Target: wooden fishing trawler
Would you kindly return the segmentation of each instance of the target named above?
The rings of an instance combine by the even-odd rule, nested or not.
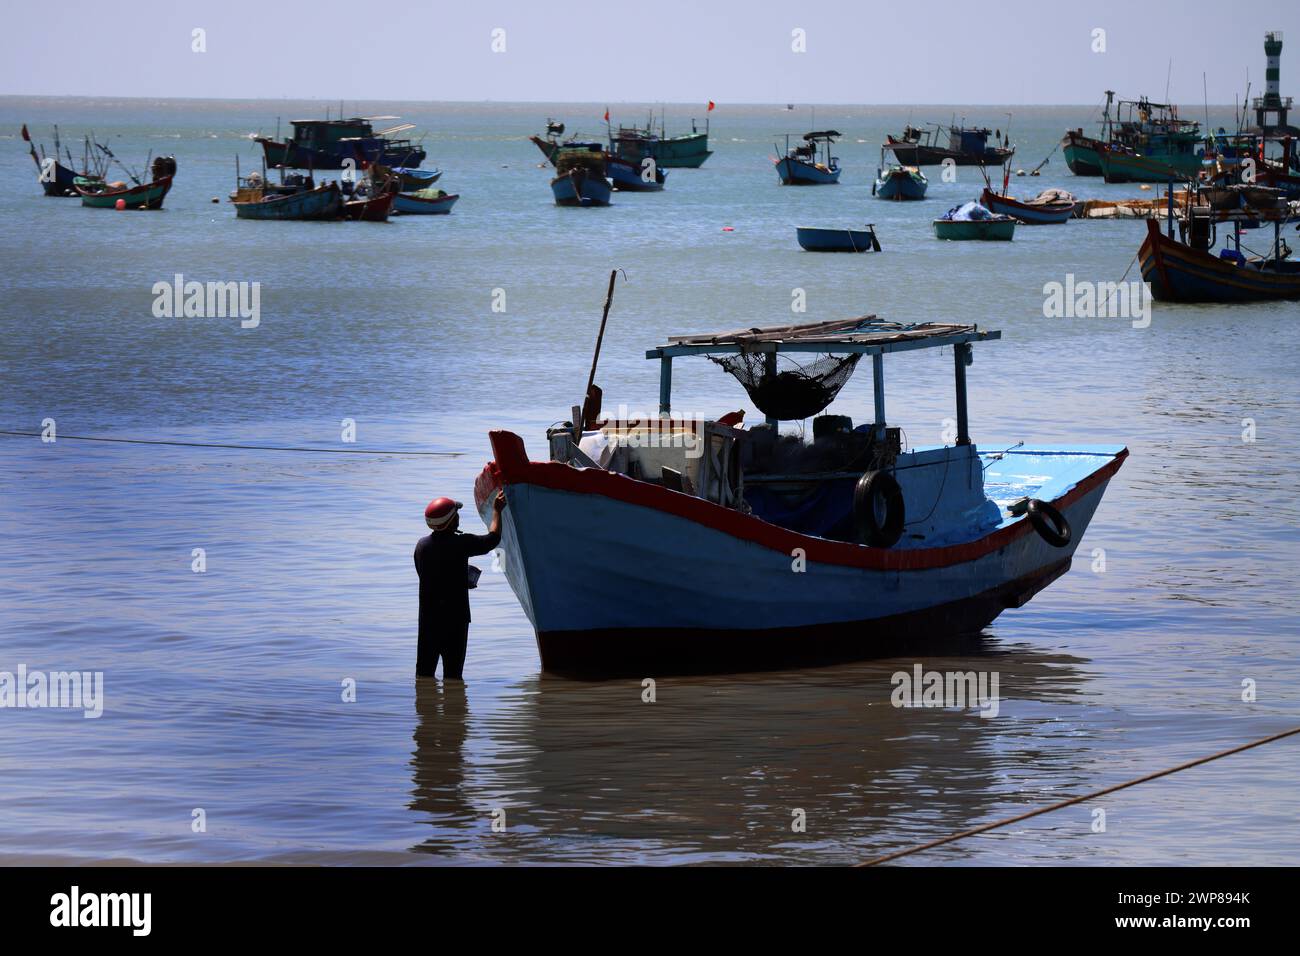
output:
[[[948,126],[948,143],[946,147],[939,145],[944,129],[936,124],[933,129],[921,129],[908,125],[900,138],[888,134],[883,148],[892,152],[899,164],[906,166],[941,165],[947,160],[959,166],[976,165],[1001,165],[1014,155],[1015,149],[999,130],[976,127]],[[990,136],[994,141],[994,145],[989,145]],[[1003,140],[1003,145],[998,145],[998,139]]]
[[[658,133],[654,132],[653,115],[645,127],[625,127],[620,125],[617,130],[610,133],[610,152],[615,156],[639,169],[646,158],[654,159],[656,168],[699,168],[712,153],[708,148],[709,122],[706,117],[706,131],[698,131],[695,119],[691,119],[692,133],[668,137],[662,118]]]
[[[124,182],[87,181],[80,178],[74,182],[74,189],[81,198],[83,206],[103,208],[143,209],[154,210],[161,209],[166,195],[170,190],[177,167],[174,157],[161,155],[153,160],[150,170],[153,178],[147,182],[141,182],[137,176],[131,174],[134,185],[128,185]]]
[[[609,206],[612,193],[612,185],[606,177],[606,166],[603,151],[575,150],[561,150],[555,157],[556,176],[550,182],[555,203],[559,206],[582,207]]]
[[[539,149],[551,164],[555,165],[558,157],[572,151],[600,154],[604,162],[604,173],[609,179],[614,190],[624,192],[658,192],[663,190],[667,174],[650,158],[643,159],[639,164],[621,157],[606,148],[603,144],[591,141],[571,140],[560,142],[555,130],[563,131],[564,126],[548,120],[548,137],[529,136],[529,140]]]
[[[486,521],[498,490],[506,494],[501,545],[506,576],[534,629],[544,671],[584,678],[749,670],[822,664],[878,656],[885,647],[978,632],[1006,610],[1020,607],[1066,571],[1109,482],[1127,455],[1125,447],[1018,445],[994,452],[977,450],[968,432],[966,381],[974,344],[1001,336],[970,324],[894,323],[869,316],[841,321],[671,337],[645,356],[661,364],[659,417],[600,417],[598,388],[568,424],[548,429],[549,460],[531,461],[522,438],[506,430],[489,433],[494,455],[475,482],[475,503]],[[904,449],[899,429],[885,422],[884,357],[939,346],[954,351],[956,436],[950,445]],[[739,411],[708,420],[674,417],[671,406],[672,362],[686,356],[705,356],[735,375],[768,421],[748,430]],[[823,413],[863,357],[872,363],[874,421],[855,427],[846,416]],[[814,416],[811,442],[777,431],[778,422]]]
[[[329,182],[317,186],[311,175],[293,174],[285,176],[282,171],[279,184],[268,181],[264,170],[240,177],[237,157],[236,166],[236,187],[230,197],[238,219],[290,221],[321,221],[340,220],[343,215],[343,195],[337,183]]]
[[[1158,219],[1147,220],[1148,233],[1139,250],[1138,257],[1143,278],[1150,285],[1151,295],[1156,301],[1228,303],[1300,299],[1300,264],[1290,259],[1291,251],[1281,237],[1281,227],[1294,220],[1280,190],[1240,185],[1230,191],[1234,201],[1202,188],[1188,193],[1181,214],[1177,217],[1173,198],[1169,202],[1165,233]],[[1244,228],[1271,227],[1272,240],[1269,252],[1251,254],[1241,239]],[[1220,227],[1225,230],[1224,247],[1216,257],[1214,253]],[[1174,238],[1176,221],[1181,237]]]
[[[274,168],[314,169],[343,169],[349,161],[364,169],[375,163],[390,167],[419,167],[427,155],[422,146],[407,139],[393,139],[391,135],[415,128],[413,124],[403,124],[375,132],[372,121],[394,119],[399,117],[380,116],[314,120],[292,120],[293,135],[284,140],[258,136],[255,141],[262,145],[267,166]]]
[[[841,171],[837,158],[831,155],[831,147],[842,134],[837,130],[811,131],[803,135],[803,143],[792,147],[787,133],[785,153],[782,157],[773,159],[777,175],[782,185],[810,185],[838,183]],[[820,143],[822,158],[818,159],[818,147]]]

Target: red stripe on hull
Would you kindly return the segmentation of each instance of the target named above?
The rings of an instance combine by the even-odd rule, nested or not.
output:
[[[508,431],[489,432],[496,460],[486,465],[475,484],[476,505],[480,507],[497,488],[515,483],[528,484],[581,494],[594,494],[672,514],[787,555],[800,547],[809,561],[877,570],[915,570],[946,567],[974,560],[1005,547],[1027,534],[1035,533],[1029,520],[1017,521],[974,541],[938,548],[887,550],[803,535],[704,500],[624,476],[594,468],[578,469],[559,462],[529,462],[522,439]],[[1124,448],[1113,460],[1077,483],[1075,487],[1052,502],[1058,508],[1065,508],[1114,476],[1129,453]]]

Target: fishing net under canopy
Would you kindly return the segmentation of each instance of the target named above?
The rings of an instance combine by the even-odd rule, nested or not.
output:
[[[801,420],[818,414],[832,402],[851,376],[861,355],[816,355],[809,353],[807,359],[796,360],[786,353],[777,354],[775,366],[769,366],[769,353],[755,351],[726,356],[707,356],[740,382],[757,408],[767,416],[780,420]]]

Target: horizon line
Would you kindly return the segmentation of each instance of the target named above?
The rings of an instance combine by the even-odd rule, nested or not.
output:
[[[29,93],[0,93],[0,99],[45,99],[124,100],[196,102],[270,102],[293,101],[332,103],[341,102],[339,97],[284,95],[278,97],[228,96],[163,96],[132,94]],[[602,106],[606,105],[707,106],[708,101],[621,100],[505,99],[449,99],[353,98],[343,97],[341,103],[398,103],[464,105],[538,105],[553,104]],[[821,102],[795,102],[796,107],[822,106],[875,107],[915,107],[970,106],[991,108],[1003,106],[1047,108],[1095,107],[1098,103],[979,102],[937,101],[883,102],[825,101]],[[726,106],[784,106],[780,101],[727,100],[716,103],[715,110]],[[1228,108],[1229,104],[1192,104],[1196,107]]]

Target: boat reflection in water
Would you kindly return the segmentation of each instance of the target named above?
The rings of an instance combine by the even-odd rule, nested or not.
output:
[[[928,840],[1004,813],[1008,815],[1082,790],[1095,775],[1095,740],[1072,734],[1060,715],[1084,703],[1085,660],[1019,646],[1008,647],[986,636],[924,647],[927,657],[909,656],[812,670],[658,680],[651,703],[641,681],[579,682],[544,676],[506,684],[474,683],[467,692],[460,686],[419,681],[410,809],[426,817],[432,833],[412,850],[481,862],[658,863],[749,861],[850,863]],[[926,671],[998,674],[998,716],[986,720],[979,709],[893,707],[894,673],[911,673],[918,662]],[[917,862],[987,861],[996,834],[918,855]],[[806,833],[792,831],[796,809],[806,814]],[[504,811],[505,832],[492,832],[493,811]]]

